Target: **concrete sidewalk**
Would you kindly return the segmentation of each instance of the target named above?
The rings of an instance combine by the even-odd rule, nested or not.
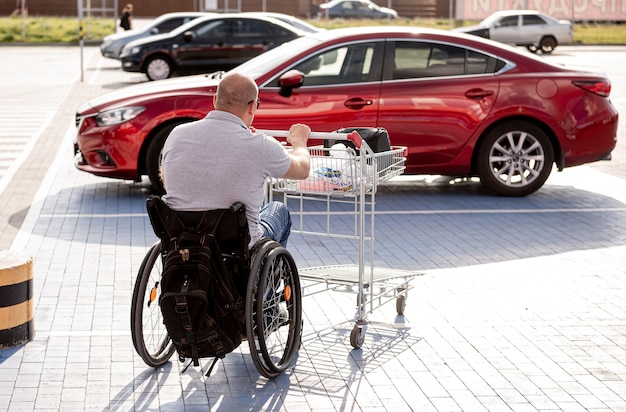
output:
[[[117,62],[104,60],[92,49],[87,60],[87,81],[73,84],[58,109],[58,121],[48,127],[22,167],[37,167],[37,173],[28,175],[21,167],[1,197],[20,187],[25,194],[17,206],[7,201],[9,228],[15,231],[9,247],[33,256],[36,307],[34,340],[26,345],[0,351],[0,411],[193,411],[198,410],[353,411],[537,411],[560,410],[626,411],[626,181],[584,166],[552,176],[543,190],[528,198],[510,199],[485,196],[474,182],[449,183],[435,178],[403,178],[381,187],[377,197],[375,266],[425,272],[414,280],[404,316],[398,316],[392,302],[372,312],[363,348],[353,351],[349,337],[355,314],[355,294],[329,291],[304,298],[304,340],[295,366],[271,382],[259,376],[244,345],[220,362],[210,378],[203,376],[208,364],[181,374],[181,365],[175,360],[156,370],[145,365],[134,350],[130,334],[130,304],[135,277],[147,248],[155,239],[144,209],[149,184],[122,182],[77,172],[72,163],[73,113],[77,106],[104,91],[141,80],[141,75],[121,72]],[[289,246],[300,268],[357,263],[358,247],[353,241],[314,236],[293,235]]]

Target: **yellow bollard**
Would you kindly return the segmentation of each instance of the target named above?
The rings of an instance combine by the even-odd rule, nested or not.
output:
[[[32,340],[34,336],[33,264],[32,258],[13,251],[0,251],[0,350],[26,343]]]

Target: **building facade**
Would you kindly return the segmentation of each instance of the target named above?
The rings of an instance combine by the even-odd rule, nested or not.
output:
[[[457,20],[481,20],[497,10],[516,9],[532,9],[542,11],[555,17],[579,21],[626,21],[626,0],[407,0],[373,0],[377,5],[394,8],[401,17],[440,18],[446,19],[451,17]],[[278,12],[305,18],[312,17],[312,13],[323,0],[158,0],[130,0],[134,6],[134,15],[138,17],[155,17],[167,12],[182,11],[259,11]],[[77,0],[28,0],[29,15],[77,16],[78,4]],[[118,16],[128,0],[82,0],[86,15],[109,17]],[[0,14],[9,15],[15,6],[15,0],[3,0],[0,6]]]
[[[259,11],[278,12],[306,18],[311,17],[312,11],[316,10],[316,6],[325,0],[179,0],[130,0],[134,7],[134,15],[138,17],[155,17],[167,12],[184,11],[245,11]],[[436,17],[445,18],[449,17],[449,0],[373,0],[377,5],[394,8],[403,17]],[[78,12],[78,2],[74,0],[28,0],[29,15],[68,16],[76,16]],[[85,13],[98,17],[112,17],[120,14],[122,9],[128,0],[82,0]],[[12,12],[14,5],[14,0],[4,0],[0,6],[0,13],[8,15]]]

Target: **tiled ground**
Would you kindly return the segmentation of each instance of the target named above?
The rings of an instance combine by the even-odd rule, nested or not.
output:
[[[34,340],[26,345],[0,351],[0,411],[117,411],[274,410],[297,411],[524,411],[575,410],[626,411],[626,181],[584,166],[554,175],[540,192],[523,200],[486,197],[474,182],[449,183],[430,178],[400,179],[380,189],[377,199],[375,266],[425,272],[413,280],[404,316],[397,316],[393,302],[373,310],[362,350],[352,350],[349,337],[355,313],[355,294],[328,291],[304,297],[305,326],[301,351],[294,367],[272,382],[258,376],[245,345],[228,356],[210,378],[192,367],[183,375],[176,360],[157,370],[145,366],[132,347],[129,323],[131,294],[135,276],[144,253],[155,238],[143,209],[148,184],[120,182],[87,175],[74,169],[71,150],[73,109],[100,88],[131,81],[131,75],[114,69],[115,62],[102,62],[93,50],[86,62],[99,70],[97,81],[74,85],[60,108],[64,121],[47,131],[49,167],[39,171],[41,179],[29,179],[30,199],[6,218],[19,214],[23,224],[11,238],[10,247],[33,256],[36,309]],[[358,250],[353,241],[294,234],[289,247],[300,267],[357,263]],[[40,141],[30,154],[41,153]]]

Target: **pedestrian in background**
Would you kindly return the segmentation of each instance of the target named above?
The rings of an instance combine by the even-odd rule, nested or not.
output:
[[[130,30],[132,27],[132,18],[133,6],[131,3],[127,3],[122,12],[122,15],[120,23],[120,27],[121,27],[125,30]]]
[[[16,0],[16,6],[14,10],[11,14],[11,16],[16,16],[14,15],[22,14],[22,0]],[[23,5],[24,17],[28,17],[28,8],[26,0],[23,0]]]

